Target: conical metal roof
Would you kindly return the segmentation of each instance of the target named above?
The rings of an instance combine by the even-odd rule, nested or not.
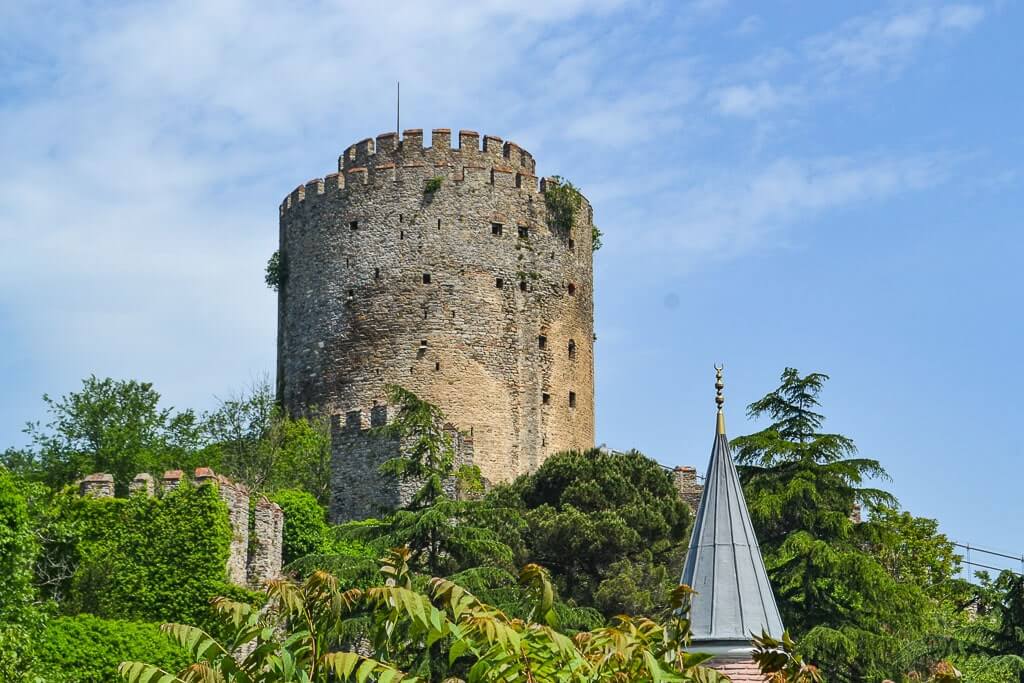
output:
[[[721,368],[717,368],[717,429],[703,492],[698,510],[681,581],[697,591],[693,597],[690,615],[694,643],[750,643],[752,634],[759,635],[765,630],[774,637],[781,637],[784,629],[747,508],[738,474],[732,459],[724,427]]]

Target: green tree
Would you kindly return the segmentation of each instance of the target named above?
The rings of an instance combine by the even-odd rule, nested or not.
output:
[[[369,541],[382,548],[405,547],[410,551],[409,563],[413,569],[434,576],[446,576],[478,567],[489,566],[511,569],[514,565],[515,553],[493,527],[509,523],[508,511],[487,506],[475,501],[458,501],[442,496],[427,507],[396,511],[379,520],[357,522],[336,528],[340,538]],[[518,521],[514,516],[511,523]]]
[[[867,541],[867,549],[896,581],[918,586],[931,598],[937,601],[947,601],[957,604],[966,604],[972,592],[969,583],[956,577],[960,573],[961,560],[952,541],[939,531],[937,520],[914,516],[908,512],[889,507],[883,506],[872,511],[869,522],[861,528],[861,534]]]
[[[995,580],[990,580],[987,574],[981,574],[982,582],[978,604],[983,617],[971,623],[964,631],[967,638],[967,654],[988,659],[987,668],[998,667],[1013,677],[1006,680],[1024,681],[1024,575],[1007,570],[1001,572]]]
[[[91,376],[84,380],[81,391],[70,393],[58,399],[43,395],[49,416],[48,422],[29,423],[25,430],[31,439],[42,477],[51,487],[58,488],[90,473],[107,472],[112,474],[119,489],[124,490],[131,479],[140,472],[162,473],[165,469],[195,466],[197,453],[202,443],[202,436],[196,416],[189,410],[179,412],[160,406],[160,395],[150,383]]]
[[[406,507],[411,510],[426,508],[445,496],[445,481],[454,476],[464,488],[481,489],[479,469],[471,465],[456,466],[452,435],[446,428],[445,416],[439,407],[419,397],[414,393],[398,385],[387,385],[386,390],[388,402],[398,407],[397,415],[387,424],[374,428],[373,433],[379,437],[398,439],[401,453],[380,465],[381,472],[398,478],[417,482],[419,487]]]
[[[222,473],[243,483],[253,490],[272,491],[294,488],[313,494],[322,506],[328,504],[330,488],[330,424],[326,417],[288,417],[277,403],[268,379],[262,377],[243,393],[223,401],[217,409],[203,417],[203,429],[212,444],[210,462],[218,462]]]
[[[898,677],[905,644],[925,634],[935,612],[925,590],[944,584],[949,577],[928,574],[929,560],[900,551],[899,544],[914,535],[896,525],[884,510],[880,523],[855,524],[850,515],[856,504],[871,512],[896,505],[892,495],[863,483],[887,476],[877,460],[859,458],[851,438],[820,431],[825,417],[815,410],[827,376],[817,372],[802,376],[793,368],[785,369],[779,387],[747,408],[751,418],[769,417],[773,422],[760,432],[731,441],[741,470],[747,502],[784,621],[801,640],[801,650],[829,673],[830,680],[853,681]],[[944,543],[928,539],[931,569],[941,573],[951,566]],[[920,528],[912,530],[919,536],[925,535]]]
[[[487,497],[487,503],[512,512],[500,516],[506,526],[498,528],[508,544],[520,551],[520,560],[548,566],[561,593],[576,604],[599,607],[608,617],[620,613],[622,608],[638,609],[643,613],[667,604],[667,598],[681,569],[691,518],[689,508],[679,495],[668,472],[654,461],[637,452],[611,453],[595,450],[560,453],[550,456],[536,472],[521,477],[509,485],[496,487]],[[526,523],[515,529],[508,524],[516,513]]]

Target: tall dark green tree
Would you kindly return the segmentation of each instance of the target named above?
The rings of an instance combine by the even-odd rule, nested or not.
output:
[[[669,473],[654,461],[637,452],[614,453],[593,449],[587,451],[552,454],[536,472],[521,477],[510,485],[498,487],[488,496],[489,503],[512,510],[525,521],[525,529],[512,545],[523,549],[522,560],[547,565],[561,594],[581,605],[596,607],[609,616],[621,613],[657,613],[666,607],[668,592],[676,585],[685,553],[685,542],[691,519],[689,509],[674,486]]]
[[[396,438],[401,446],[399,454],[383,463],[379,469],[382,473],[417,482],[419,487],[405,508],[413,510],[426,508],[445,496],[445,481],[454,477],[464,488],[481,489],[479,470],[472,465],[456,465],[452,435],[446,428],[445,416],[439,407],[421,398],[411,391],[397,385],[388,385],[386,389],[388,401],[399,408],[397,414],[390,422],[374,429],[374,435],[385,438]]]
[[[732,440],[751,514],[784,621],[801,643],[801,648],[837,681],[873,680],[901,675],[898,663],[906,642],[924,633],[932,607],[920,584],[898,580],[868,549],[872,540],[878,538],[870,523],[857,524],[850,516],[857,505],[867,514],[879,508],[896,506],[893,496],[868,484],[887,476],[878,460],[858,457],[854,442],[846,436],[822,431],[824,416],[816,411],[827,376],[818,372],[802,376],[795,368],[785,368],[779,387],[747,408],[750,418],[769,418],[772,423],[759,432]]]

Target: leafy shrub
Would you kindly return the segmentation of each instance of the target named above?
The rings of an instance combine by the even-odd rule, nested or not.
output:
[[[32,568],[38,549],[29,514],[28,504],[21,490],[21,483],[5,469],[0,468],[0,624],[23,622],[30,613],[34,595],[32,584]]]
[[[281,507],[284,513],[283,546],[283,563],[288,564],[307,555],[327,552],[330,547],[330,530],[326,522],[324,510],[313,495],[299,490],[289,489],[276,492],[269,498]]]
[[[117,680],[117,667],[122,661],[144,659],[166,670],[178,670],[187,663],[187,656],[184,650],[174,644],[161,632],[157,624],[102,619],[91,615],[83,614],[71,617],[61,617],[50,620],[36,646],[37,667],[47,681],[66,681],[70,683],[106,683]]]
[[[432,194],[439,190],[442,185],[444,180],[443,176],[438,175],[431,178],[426,181],[424,189],[424,194]]]

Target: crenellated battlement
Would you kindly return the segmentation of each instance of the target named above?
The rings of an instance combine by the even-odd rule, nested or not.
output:
[[[422,129],[407,129],[400,139],[397,133],[391,132],[362,140],[348,147],[338,159],[338,172],[311,180],[292,191],[280,204],[281,215],[304,202],[333,194],[377,187],[389,182],[409,182],[424,183],[432,177],[440,176],[453,182],[476,182],[521,190],[528,193],[543,192],[535,173],[536,165],[532,154],[513,142],[467,130],[459,130],[457,146],[453,147],[451,129],[433,129],[431,137],[432,146],[424,147]]]
[[[281,577],[284,515],[281,508],[263,495],[253,504],[252,547],[250,547],[250,491],[243,484],[234,482],[206,467],[195,468],[192,480],[196,486],[212,483],[217,484],[218,496],[227,508],[232,534],[226,570],[229,580],[237,585],[259,587],[266,581]],[[79,495],[95,498],[115,498],[114,477],[107,473],[95,473],[84,477],[79,483]],[[168,470],[161,476],[159,490],[160,496],[167,496],[180,487],[190,485],[188,478],[182,470]],[[154,478],[148,473],[140,473],[129,485],[129,496],[154,497],[157,492]]]

